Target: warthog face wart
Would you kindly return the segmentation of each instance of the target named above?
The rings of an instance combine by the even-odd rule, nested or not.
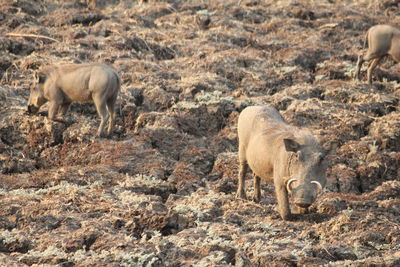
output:
[[[324,175],[324,155],[322,152],[316,151],[305,146],[299,145],[296,141],[289,139],[284,139],[285,146],[287,151],[292,153],[289,162],[289,171],[290,179],[287,181],[286,188],[288,192],[292,197],[296,205],[302,208],[307,208],[314,202],[317,197],[318,193],[322,191],[323,187],[320,181],[325,179],[319,176]]]

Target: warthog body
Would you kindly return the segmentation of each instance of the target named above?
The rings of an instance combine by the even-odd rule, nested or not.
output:
[[[360,80],[360,70],[362,65],[364,61],[370,61],[368,67],[367,71],[367,75],[368,83],[372,84],[372,72],[376,67],[379,63],[382,58],[388,55],[390,55],[396,62],[400,62],[400,31],[394,27],[389,25],[377,25],[370,28],[365,36],[364,47],[365,48],[368,41],[368,50],[364,57],[361,53],[358,58],[355,76]]]
[[[246,198],[245,189],[245,175],[249,166],[252,171],[254,178],[254,199],[257,203],[261,198],[260,185],[260,180],[274,182],[280,216],[285,220],[289,219],[291,214],[289,206],[288,193],[293,196],[295,204],[304,209],[311,205],[316,198],[318,192],[326,185],[325,167],[323,163],[323,155],[322,150],[318,143],[316,138],[307,131],[288,125],[283,118],[275,108],[268,106],[251,106],[243,110],[239,116],[238,125],[239,151],[239,177],[237,195],[238,198]]]
[[[31,90],[28,105],[28,111],[31,113],[36,113],[42,105],[49,101],[48,119],[55,120],[59,110],[63,115],[66,113],[71,102],[85,103],[93,101],[101,120],[97,135],[104,138],[112,133],[115,119],[115,111],[114,107],[120,88],[120,79],[116,71],[107,65],[96,63],[90,64],[69,64],[51,67],[49,70],[39,73],[38,82],[38,86],[34,86]],[[107,133],[105,133],[105,127],[108,120],[109,122]]]

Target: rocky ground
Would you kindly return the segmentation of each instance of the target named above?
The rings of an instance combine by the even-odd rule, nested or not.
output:
[[[363,81],[353,81],[356,59],[361,51],[365,32],[370,26],[380,23],[400,24],[399,1],[354,1],[192,0],[104,1],[0,0],[0,261],[2,266],[353,266],[400,266],[400,195],[399,164],[400,154],[399,67],[390,59],[383,62],[374,74],[374,84],[367,85],[363,67]],[[235,199],[237,168],[237,140],[236,125],[239,112],[248,105],[269,103],[276,107],[291,124],[309,128],[329,151],[328,185],[307,214],[297,214],[292,221],[282,221],[277,213],[273,185],[263,183],[262,201],[258,203]],[[95,139],[99,120],[93,104],[72,104],[65,123],[51,122],[46,119],[47,107],[43,107],[39,115],[28,115],[26,106],[30,88],[34,85],[34,73],[42,67],[57,63],[95,61],[113,65],[122,78],[122,90],[118,102],[118,115],[115,135],[110,139]],[[253,189],[249,175],[247,190],[249,195]]]

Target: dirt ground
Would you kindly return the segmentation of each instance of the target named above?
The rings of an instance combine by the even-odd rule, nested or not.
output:
[[[357,56],[362,50],[366,30],[375,24],[386,23],[400,25],[399,1],[347,0],[298,1],[248,0],[150,0],[146,1],[106,0],[0,0],[0,263],[6,266],[400,266],[400,109],[399,65],[388,58],[374,71],[374,84],[366,84],[365,65],[362,70],[362,81],[353,81]],[[258,203],[235,199],[237,180],[237,117],[246,106],[271,103],[293,125],[309,128],[329,151],[326,189],[306,214],[295,214],[293,221],[284,221],[278,216],[273,184],[262,183],[262,201]],[[47,106],[37,115],[27,114],[27,101],[36,70],[51,64],[101,62],[112,65],[120,74],[122,82],[115,133],[111,139],[95,139],[99,119],[93,104],[73,104],[66,117],[66,123],[52,122],[46,118]],[[246,194],[251,195],[253,188],[249,173]]]

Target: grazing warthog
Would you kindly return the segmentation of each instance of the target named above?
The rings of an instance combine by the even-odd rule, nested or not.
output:
[[[358,80],[360,80],[360,70],[362,65],[364,61],[370,61],[368,67],[367,71],[367,75],[368,83],[372,84],[372,72],[376,67],[379,63],[382,58],[388,55],[390,55],[396,62],[400,62],[400,30],[392,26],[388,25],[378,25],[371,27],[365,35],[364,50],[368,41],[368,50],[364,57],[361,53],[358,57],[357,65],[355,75]]]
[[[317,196],[318,191],[326,185],[325,166],[323,163],[324,154],[315,137],[307,131],[288,125],[283,118],[275,108],[268,106],[252,106],[244,109],[241,113],[238,120],[239,156],[239,177],[237,195],[238,198],[246,199],[245,188],[245,176],[248,166],[253,171],[254,181],[254,199],[257,203],[261,198],[260,185],[260,180],[274,182],[280,216],[285,220],[290,219],[291,214],[289,206],[288,193],[292,195],[295,204],[301,208],[306,209],[313,203]]]
[[[55,66],[47,69],[38,75],[38,86],[34,86],[31,90],[28,105],[28,112],[33,113],[37,113],[40,107],[48,101],[49,101],[48,119],[57,121],[56,117],[59,110],[64,116],[71,102],[85,103],[93,101],[101,120],[97,134],[100,138],[112,134],[115,118],[115,111],[114,107],[120,88],[120,79],[116,71],[107,65],[96,63],[90,64],[70,64]],[[105,128],[107,121],[109,121],[107,132],[105,134]]]

